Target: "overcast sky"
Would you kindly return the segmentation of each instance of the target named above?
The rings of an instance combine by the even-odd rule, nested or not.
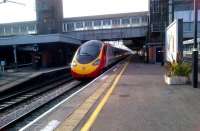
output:
[[[68,17],[84,16],[93,15],[109,14],[120,13],[132,12],[147,11],[148,9],[148,0],[63,0],[64,16],[65,18]],[[21,2],[26,4],[26,6],[19,5],[11,3],[8,3],[0,4],[0,23],[6,23],[22,21],[27,21],[34,20],[36,19],[35,10],[35,0],[10,0],[12,1]]]

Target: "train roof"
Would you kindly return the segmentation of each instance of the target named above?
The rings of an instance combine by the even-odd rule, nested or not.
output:
[[[117,48],[128,51],[132,53],[133,53],[133,51],[122,43],[120,44],[114,44],[110,42],[107,43],[113,47]]]

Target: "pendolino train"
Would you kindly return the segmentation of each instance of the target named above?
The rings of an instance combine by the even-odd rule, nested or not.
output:
[[[118,47],[114,47],[114,46],[108,43],[105,43],[101,41],[97,40],[90,40],[90,41],[83,43],[78,49],[75,54],[71,64],[71,73],[74,78],[80,80],[91,78],[93,78],[97,76],[107,67],[117,61],[129,55],[131,53],[124,49]]]

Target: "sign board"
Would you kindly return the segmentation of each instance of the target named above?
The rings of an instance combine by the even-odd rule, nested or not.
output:
[[[165,42],[166,46],[165,44],[166,52],[166,61],[167,61],[171,62],[175,60],[176,62],[177,60],[177,54],[178,54],[182,55],[183,45],[182,47],[183,35],[183,20],[181,19],[177,19],[166,28],[166,35],[165,39],[166,38]]]
[[[5,61],[2,61],[0,62],[1,66],[5,66],[6,62],[5,64]]]

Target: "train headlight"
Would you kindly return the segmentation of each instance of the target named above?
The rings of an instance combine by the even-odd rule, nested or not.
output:
[[[76,67],[77,66],[76,62],[72,62],[71,65],[71,67]]]
[[[95,65],[95,66],[100,64],[100,59],[96,59],[98,60],[94,60],[96,61],[92,64],[94,65]]]

